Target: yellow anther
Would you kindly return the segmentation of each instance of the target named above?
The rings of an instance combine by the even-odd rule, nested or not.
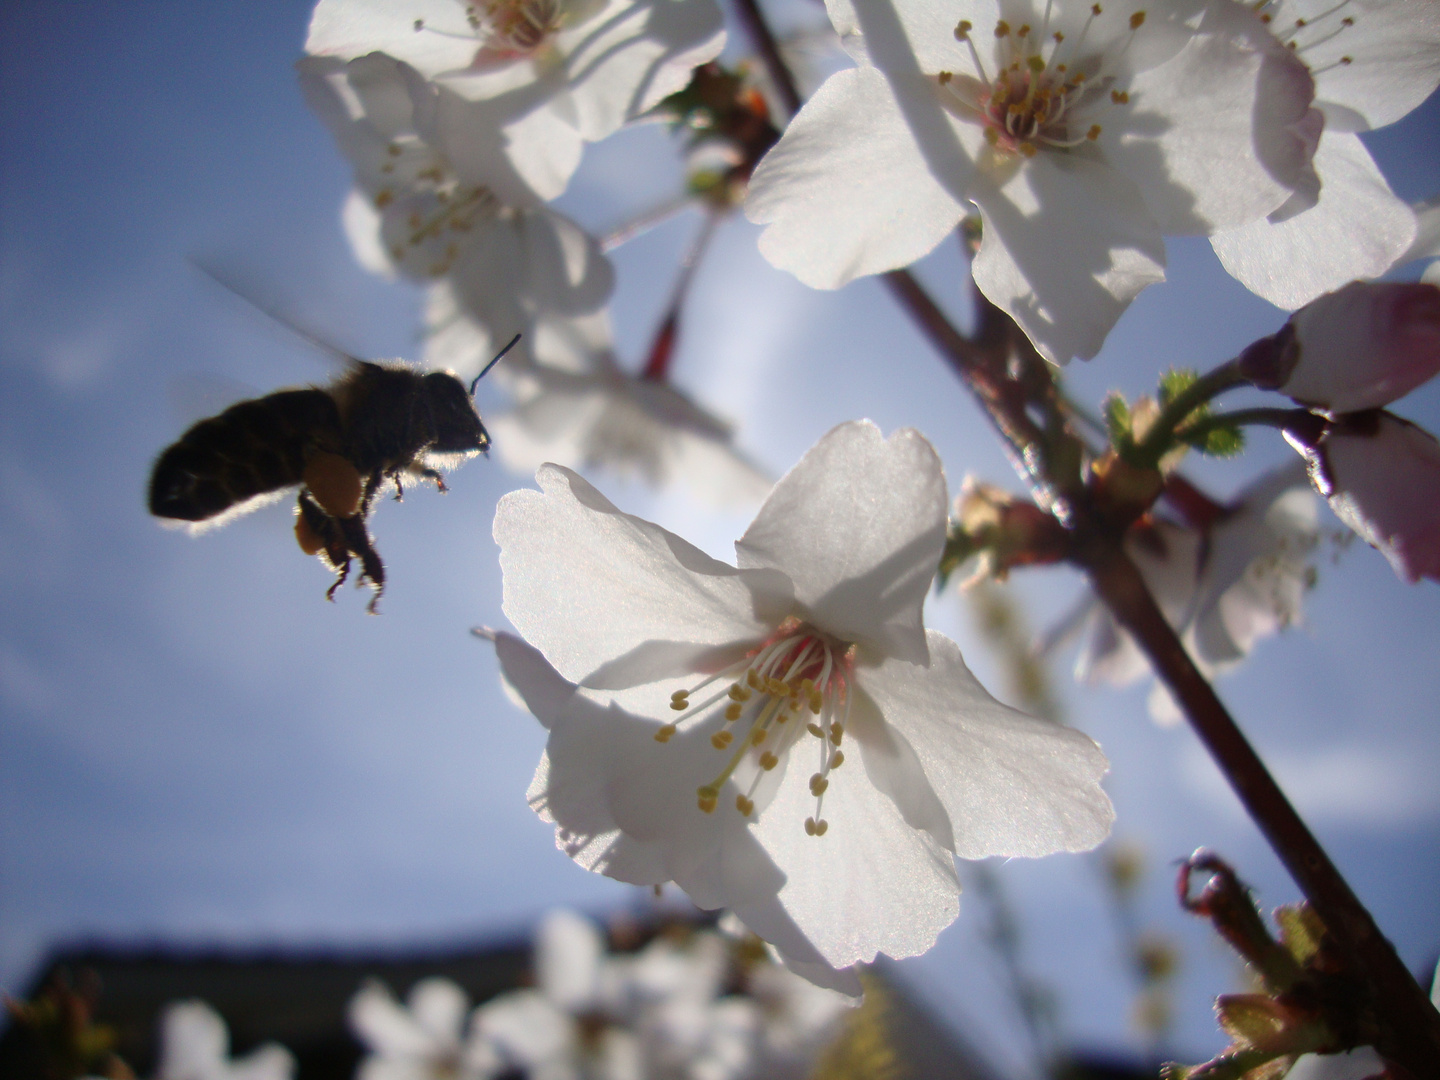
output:
[[[402,149],[397,143],[390,143],[387,147],[387,152],[392,156],[400,156]]]
[[[1094,141],[1098,139],[1101,133],[1102,129],[1099,123],[1091,126],[1086,135],[1087,140]]]
[[[828,821],[821,819],[815,822],[814,831],[813,835],[817,836],[823,836],[828,829]]]
[[[995,29],[995,35],[998,39],[1010,35],[1011,29],[1007,21],[1002,19],[997,22]]]
[[[1061,43],[1065,40],[1065,35],[1060,31],[1055,31],[1052,36],[1057,45]]]
[[[688,699],[682,698],[672,698],[670,706],[674,711],[685,711],[689,706]]]
[[[700,798],[697,803],[700,810],[705,813],[712,813],[715,809],[717,805],[717,800],[711,799]]]
[[[774,697],[787,697],[790,687],[778,678],[771,678],[766,680],[765,692]]]
[[[809,678],[803,678],[800,684],[800,691],[807,695],[811,694],[817,689],[815,683]]]
[[[733,702],[726,707],[724,715],[726,720],[732,722],[739,719],[743,711],[742,705],[738,702]]]
[[[1349,56],[1343,56],[1339,59],[1339,63],[1343,66],[1347,66],[1353,63],[1353,58]]]
[[[377,209],[382,209],[392,201],[394,197],[394,193],[390,188],[386,188],[375,194],[374,203]]]
[[[1018,148],[1020,153],[1027,158],[1034,157],[1037,152],[1037,148],[1032,143],[1023,143]]]
[[[842,765],[845,759],[844,755],[842,751],[836,750],[831,757],[829,766],[832,771]]]
[[[744,816],[749,817],[754,809],[754,802],[742,794],[737,794],[736,799],[736,809]]]
[[[1027,64],[1031,71],[1037,74],[1044,71],[1047,62],[1039,55],[1031,55],[1027,60]]]
[[[963,41],[966,40],[971,29],[973,29],[973,24],[967,20],[962,20],[957,23],[954,32],[955,39]]]
[[[1098,3],[1093,4],[1091,9],[1092,15],[1097,16],[1101,15],[1103,11],[1102,6]]]
[[[1129,20],[1129,24],[1132,31],[1137,29],[1144,23],[1146,16],[1145,11],[1141,10],[1132,14]]]
[[[1113,103],[1118,104],[1126,104],[1129,100],[1128,92],[1112,90],[1110,96]]]
[[[713,746],[717,749],[722,750],[728,747],[733,740],[732,734],[728,731],[723,730],[713,734],[710,740]]]
[[[672,702],[677,701],[684,701],[688,699],[689,694],[688,690],[681,689],[673,692],[671,698]]]
[[[752,696],[750,690],[737,683],[731,686],[728,693],[730,698],[736,702],[743,702],[748,700]]]
[[[824,738],[824,733],[818,724],[812,722],[807,724],[807,730],[813,735],[818,738]]]
[[[838,747],[841,743],[844,733],[843,724],[836,722],[831,725],[829,735],[830,739],[833,744]]]
[[[988,126],[984,132],[984,137],[992,146],[998,144],[999,138],[999,134],[997,130]]]
[[[810,778],[809,787],[812,794],[818,798],[828,787],[828,780],[820,774],[816,773]]]
[[[778,765],[778,757],[771,752],[767,751],[760,756],[759,763],[762,769],[767,771],[772,770]]]
[[[805,821],[805,830],[808,835],[812,836],[816,835],[816,823],[814,817],[808,817]]]
[[[946,85],[952,80],[953,74],[948,71],[942,71],[938,73],[937,78],[940,85]]]
[[[746,682],[753,688],[758,687],[760,678],[756,670],[752,668],[747,671],[746,678]]]
[[[668,742],[671,737],[676,733],[677,729],[676,724],[665,724],[656,731],[654,735],[655,741],[662,743]]]
[[[702,786],[697,791],[697,799],[699,808],[702,812],[709,813],[713,812],[716,807],[718,798],[718,792],[715,788],[708,786]]]
[[[754,745],[758,746],[766,740],[768,733],[768,729],[757,726],[752,731],[750,735],[750,742]]]
[[[823,697],[818,690],[811,693],[809,700],[809,707],[812,713],[818,715],[821,713],[823,705]]]

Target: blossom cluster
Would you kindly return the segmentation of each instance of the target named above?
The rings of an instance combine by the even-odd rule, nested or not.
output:
[[[614,272],[597,239],[547,204],[565,192],[587,143],[604,138],[689,84],[692,69],[717,55],[725,40],[715,0],[497,0],[468,6],[449,0],[394,5],[371,0],[321,0],[313,14],[299,75],[305,96],[355,170],[355,188],[343,207],[343,223],[359,262],[376,273],[419,281],[426,285],[427,366],[474,376],[499,344],[520,333],[520,346],[498,375],[518,404],[497,422],[503,461],[523,471],[545,460],[610,467],[656,483],[683,478],[711,501],[754,501],[768,485],[765,475],[731,447],[732,428],[668,385],[665,363],[650,362],[642,373],[627,373],[615,360],[605,308],[614,284]]]
[[[462,988],[447,979],[432,976],[412,986],[403,1007],[383,984],[371,980],[354,996],[349,1007],[350,1026],[369,1052],[358,1068],[357,1080],[478,1080],[517,1075],[546,1080],[722,1080],[801,1080],[810,1074],[818,1056],[835,1037],[851,1007],[845,997],[814,986],[774,964],[740,939],[679,922],[633,953],[609,952],[603,935],[590,920],[568,911],[555,911],[540,923],[535,948],[536,987],[505,992],[472,1009]]]

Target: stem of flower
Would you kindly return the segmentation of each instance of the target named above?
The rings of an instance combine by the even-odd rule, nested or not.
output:
[[[780,52],[778,43],[755,0],[735,0],[735,8],[740,21],[765,66],[776,91],[791,116],[800,110],[803,101],[794,78]]]
[[[1200,377],[1165,406],[1146,437],[1136,448],[1143,460],[1153,463],[1159,461],[1172,446],[1177,428],[1195,409],[1230,389],[1250,383],[1241,373],[1239,358],[1229,361]]]
[[[1308,410],[1297,408],[1256,407],[1211,415],[1176,429],[1174,434],[1177,439],[1187,441],[1197,439],[1215,429],[1234,426],[1260,425],[1283,429],[1294,426],[1296,422],[1311,416]]]
[[[1113,539],[1099,536],[1077,545],[1076,559],[1086,569],[1095,590],[1119,622],[1133,635],[1155,670],[1176,699],[1248,811],[1348,958],[1353,973],[1367,981],[1384,1028],[1377,1048],[1397,1075],[1426,1076],[1440,1058],[1440,1016],[1271,776],[1163,616],[1133,563]]]

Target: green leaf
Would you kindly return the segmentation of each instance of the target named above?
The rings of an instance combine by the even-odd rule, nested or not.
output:
[[[1113,392],[1105,399],[1103,410],[1111,444],[1117,450],[1132,443],[1132,419],[1129,407],[1123,396],[1118,392]]]
[[[1166,406],[1196,382],[1200,379],[1198,373],[1192,369],[1180,369],[1172,368],[1162,376],[1159,388],[1159,401],[1162,407]]]
[[[1219,458],[1227,458],[1237,456],[1243,451],[1245,444],[1244,431],[1237,425],[1224,425],[1211,428],[1196,438],[1183,438],[1185,442],[1206,455]]]

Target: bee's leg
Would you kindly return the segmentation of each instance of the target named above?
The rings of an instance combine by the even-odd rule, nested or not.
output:
[[[349,551],[360,558],[362,566],[361,581],[368,580],[375,592],[368,607],[370,614],[376,613],[378,601],[384,590],[386,575],[384,565],[368,534],[364,519],[359,515],[337,521]]]
[[[404,493],[400,470],[397,470],[391,474],[390,478],[394,483],[396,487],[396,492],[394,496],[394,501],[398,502],[402,502]]]
[[[349,545],[337,520],[326,513],[307,491],[302,491],[298,497],[297,539],[306,553],[319,555],[324,563],[338,575],[327,591],[326,597],[333,602],[335,593],[348,578],[351,562]]]
[[[413,470],[423,479],[433,481],[437,486],[438,491],[443,494],[448,492],[448,487],[445,483],[442,474],[438,471],[432,468],[424,466],[420,466]]]
[[[366,480],[363,491],[359,509],[356,516],[363,521],[369,516],[374,498],[378,491],[381,483],[384,478],[380,470],[374,470]]]
[[[338,563],[336,579],[326,591],[326,599],[333,602],[335,594],[348,578],[350,570],[351,561],[347,552]]]

